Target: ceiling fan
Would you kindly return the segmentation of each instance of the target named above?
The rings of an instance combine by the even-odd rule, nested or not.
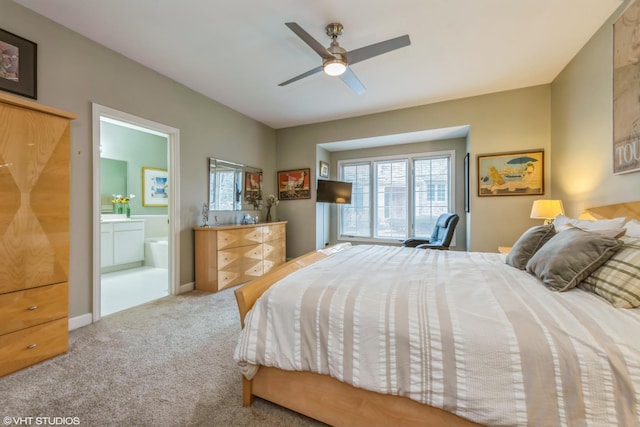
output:
[[[408,34],[353,50],[347,51],[339,46],[337,39],[343,32],[343,26],[339,23],[331,23],[325,27],[326,33],[332,40],[329,47],[325,48],[301,27],[294,22],[284,23],[289,28],[309,46],[322,57],[322,65],[308,71],[279,84],[279,86],[284,86],[321,71],[331,76],[339,76],[343,82],[359,95],[366,91],[364,86],[351,70],[349,66],[361,61],[398,49],[410,45],[410,40]]]

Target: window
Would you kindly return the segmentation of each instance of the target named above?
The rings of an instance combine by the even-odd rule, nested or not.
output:
[[[452,182],[455,151],[442,152],[392,157],[340,161],[338,165],[340,180],[352,182],[352,203],[348,205],[341,205],[338,220],[339,237],[358,240],[402,240],[412,236],[430,236],[438,216],[443,213],[453,211]]]

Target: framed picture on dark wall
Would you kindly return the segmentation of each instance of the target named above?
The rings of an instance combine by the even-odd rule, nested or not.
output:
[[[470,178],[469,173],[470,175],[469,169],[470,165],[469,164],[469,153],[467,153],[464,158],[464,206],[465,212],[470,213]]]
[[[31,98],[37,99],[37,84],[36,80],[37,72],[37,44],[23,38],[7,31],[0,29],[0,90],[6,91]]]

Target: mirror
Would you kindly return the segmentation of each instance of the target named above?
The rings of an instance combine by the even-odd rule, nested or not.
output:
[[[127,195],[128,193],[127,181],[128,177],[127,175],[128,165],[126,161],[104,158],[100,159],[101,212],[104,213],[111,213],[113,210],[112,195],[116,194]]]
[[[213,158],[209,158],[209,209],[213,211],[237,211],[245,209],[249,210],[254,208],[262,200],[262,170],[257,168],[250,167],[237,163]]]

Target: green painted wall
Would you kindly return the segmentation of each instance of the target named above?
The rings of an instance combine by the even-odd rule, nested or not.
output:
[[[125,161],[127,165],[127,188],[126,193],[137,196],[130,201],[131,215],[167,215],[168,207],[152,207],[143,205],[143,192],[142,169],[148,167],[167,170],[167,138],[106,122],[101,122],[101,157]]]

